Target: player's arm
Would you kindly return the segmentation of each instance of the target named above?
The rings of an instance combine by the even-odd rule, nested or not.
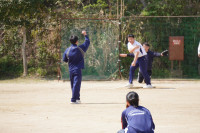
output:
[[[90,41],[88,36],[86,32],[87,31],[82,31],[82,33],[85,37],[85,42],[79,46],[84,52],[86,52],[90,44]]]
[[[161,56],[168,56],[168,50],[163,50],[165,51],[161,52]]]
[[[135,57],[131,65],[134,66],[136,65],[136,62],[138,58],[139,52],[138,50],[135,54]]]
[[[148,114],[149,114],[151,121],[152,126],[152,130],[155,130],[155,124],[154,124],[152,116],[149,110],[147,109],[146,109]]]
[[[120,57],[127,57],[127,54],[120,54]]]
[[[120,54],[120,57],[134,57],[134,54],[132,53],[128,53],[130,54]]]
[[[153,57],[158,57],[163,56],[163,54],[158,52],[153,52]]]
[[[63,55],[63,61],[67,63],[68,62],[68,58],[66,56],[66,50]]]
[[[122,113],[121,118],[122,129],[125,129],[127,127],[127,123],[125,115],[127,115],[124,113],[126,113],[125,109]]]
[[[135,46],[134,48],[130,48],[128,49],[130,53],[132,53],[137,49],[141,47],[139,46]]]
[[[129,53],[128,55],[127,53],[127,57],[135,57],[133,53]]]

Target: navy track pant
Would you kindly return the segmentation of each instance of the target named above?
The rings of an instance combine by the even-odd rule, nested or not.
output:
[[[70,71],[70,79],[71,83],[72,95],[71,102],[76,102],[76,100],[80,100],[80,90],[82,78],[82,73],[81,69],[76,69],[78,70],[74,70]]]
[[[147,72],[147,62],[144,56],[143,57],[139,57],[137,60],[136,65],[134,66],[131,65],[130,67],[129,78],[129,83],[132,84],[133,82],[134,74],[135,70],[139,67],[140,68],[140,72],[141,72],[145,80],[147,85],[151,84],[150,79],[150,77]]]
[[[141,83],[143,82],[143,79],[145,83],[146,81],[145,82],[144,78],[141,72],[139,70],[138,75],[138,82]],[[147,70],[148,75],[150,76],[150,80],[151,80],[152,70]]]

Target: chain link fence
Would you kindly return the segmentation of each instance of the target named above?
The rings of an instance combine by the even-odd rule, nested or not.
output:
[[[81,30],[86,30],[91,42],[87,52],[86,53],[84,59],[85,57],[85,68],[82,72],[83,76],[83,80],[104,80],[116,78],[115,76],[117,75],[118,69],[117,65],[118,55],[119,54],[118,49],[118,38],[119,34],[118,21],[114,20],[110,20],[80,19],[63,19],[61,22],[61,57],[62,57],[65,50],[65,49],[71,45],[69,41],[69,37],[72,35],[77,35],[79,38],[79,44],[82,44],[84,42],[84,38],[81,34]],[[69,79],[69,75],[67,63],[62,62],[61,67],[62,79]]]
[[[127,35],[131,33],[135,35],[136,40],[141,43],[148,42],[151,50],[157,52],[161,52],[169,48],[169,36],[184,36],[184,59],[181,63],[180,68],[179,68],[179,64],[176,60],[174,63],[174,70],[171,70],[171,62],[168,57],[159,57],[154,59],[153,66],[153,78],[172,78],[176,77],[181,78],[200,78],[200,61],[197,54],[197,50],[200,39],[200,17],[156,17],[151,17],[149,16],[145,17],[125,17],[118,20],[98,19],[63,19],[61,22],[61,58],[66,48],[70,46],[69,37],[73,34],[79,36],[79,41],[80,45],[85,40],[81,34],[82,29],[88,32],[90,38],[91,44],[86,54],[85,59],[85,68],[83,71],[83,80],[105,80],[119,78],[118,59],[119,53],[128,53],[127,46]],[[130,65],[133,59],[128,57],[126,58],[121,58],[120,72],[124,78],[128,78],[128,74]],[[69,79],[68,67],[66,63],[61,63],[62,79]],[[181,75],[175,76],[177,72],[181,72]],[[119,47],[117,43],[121,42]],[[175,71],[179,69],[180,71]]]

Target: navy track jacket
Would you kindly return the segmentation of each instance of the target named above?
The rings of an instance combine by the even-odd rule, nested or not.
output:
[[[140,106],[136,107],[130,106],[122,112],[122,118],[121,116],[122,124],[122,128],[126,130],[127,132],[128,133],[154,133],[155,126],[151,115],[150,111],[144,107]]]
[[[90,41],[88,36],[86,34],[85,38],[85,42],[82,44],[78,46],[75,44],[71,44],[71,46],[66,49],[63,55],[63,61],[67,63],[68,61],[69,71],[71,71],[79,69],[84,69],[84,59],[83,54],[80,49],[82,49],[84,53],[85,52],[86,52],[90,44]],[[68,56],[67,58],[67,54],[68,52]]]

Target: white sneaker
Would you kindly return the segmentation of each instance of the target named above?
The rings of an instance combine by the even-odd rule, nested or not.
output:
[[[70,102],[70,104],[81,104],[81,101],[80,100],[76,100],[76,102]]]
[[[81,104],[81,101],[80,100],[76,100],[76,103]]]
[[[133,84],[128,83],[125,87],[129,88],[133,87]]]
[[[79,104],[76,102],[70,102],[70,104]]]
[[[150,85],[146,85],[142,88],[153,88],[153,86],[149,84]]]

